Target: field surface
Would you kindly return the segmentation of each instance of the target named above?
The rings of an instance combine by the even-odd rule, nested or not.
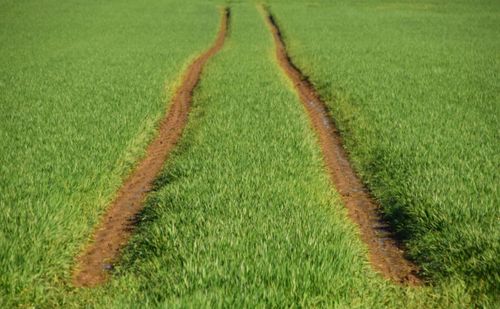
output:
[[[0,221],[0,307],[6,307],[278,307],[418,308],[427,307],[496,307],[500,302],[500,247],[498,175],[500,92],[500,5],[494,1],[325,1],[272,0],[265,3],[281,30],[292,62],[305,74],[329,108],[356,171],[380,205],[384,216],[407,248],[406,255],[421,269],[424,285],[402,286],[384,278],[370,264],[368,249],[329,176],[317,136],[296,91],[278,63],[265,9],[257,1],[41,1],[0,1]],[[123,182],[142,158],[189,64],[214,43],[220,24],[220,11],[226,5],[230,10],[229,31],[223,49],[209,60],[194,91],[188,124],[172,155],[168,158],[148,197],[133,234],[106,284],[93,288],[76,288],[71,281],[76,258],[89,244],[92,233]]]
[[[100,215],[154,133],[155,124],[165,111],[166,104],[184,67],[214,40],[219,24],[218,10],[212,5],[200,3],[179,7],[176,2],[152,1],[141,3],[134,1],[45,1],[1,1],[0,6],[0,204],[0,289],[0,302],[43,302],[57,286],[64,286],[68,281],[75,256],[84,245]]]
[[[330,105],[332,114],[343,131],[344,141],[354,163],[370,188],[383,205],[385,214],[407,244],[409,254],[434,281],[457,282],[479,289],[478,294],[488,291],[491,296],[499,296],[500,268],[500,228],[499,170],[500,154],[499,134],[500,98],[500,7],[496,1],[416,1],[362,1],[355,4],[335,3],[320,0],[307,6],[298,1],[293,5],[289,1],[285,4],[277,3],[271,7],[285,35],[291,57],[310,79]]]

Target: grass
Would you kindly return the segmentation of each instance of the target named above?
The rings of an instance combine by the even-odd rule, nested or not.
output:
[[[95,223],[151,137],[183,67],[213,41],[220,20],[216,5],[224,1],[107,1],[45,1],[5,2],[0,3],[0,221],[0,303],[1,307],[283,307],[398,308],[494,306],[498,272],[498,231],[494,228],[498,217],[497,170],[498,60],[498,35],[492,30],[497,20],[496,4],[387,2],[271,1],[271,7],[287,39],[295,62],[306,72],[330,104],[358,170],[385,207],[387,215],[407,241],[412,256],[419,261],[433,281],[431,286],[412,288],[396,286],[374,273],[368,264],[366,250],[328,178],[315,137],[297,95],[275,61],[273,40],[254,1],[227,1],[232,10],[230,35],[223,50],[210,60],[194,96],[193,109],[185,135],[157,181],[136,231],[110,283],[94,289],[74,289],[69,282],[73,258],[85,244]]]
[[[81,305],[104,307],[279,307],[300,306],[365,308],[442,306],[450,307],[471,303],[459,286],[444,290],[424,288],[415,289],[395,286],[373,272],[367,263],[366,251],[328,179],[315,136],[300,102],[275,60],[273,41],[263,17],[252,4],[233,4],[230,35],[224,49],[210,61],[195,92],[194,105],[188,128],[174,157],[166,166],[156,185],[156,191],[149,199],[138,230],[129,246],[112,282],[100,290],[81,291],[76,300]]]
[[[0,5],[0,209],[0,274],[0,306],[4,308],[34,303],[51,307],[50,296],[67,288],[74,257],[85,243],[100,215],[154,133],[156,123],[162,114],[181,71],[193,58],[212,43],[219,25],[219,13],[215,6],[201,2],[179,6],[177,1],[149,1],[138,3],[134,1],[3,1]]]
[[[358,171],[383,206],[386,215],[408,246],[410,257],[417,261],[434,284],[458,283],[465,286],[478,305],[498,305],[500,292],[500,247],[498,173],[499,152],[500,77],[500,36],[498,32],[500,5],[495,1],[379,1],[338,2],[324,1],[269,1],[285,36],[294,62],[307,74],[329,104],[333,115],[342,131],[348,149]]]

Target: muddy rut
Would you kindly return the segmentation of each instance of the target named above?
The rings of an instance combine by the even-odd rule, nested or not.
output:
[[[413,285],[418,285],[421,281],[417,275],[418,268],[405,258],[401,247],[393,236],[387,223],[382,220],[379,206],[370,195],[351,166],[346,152],[343,147],[342,140],[334,123],[329,116],[325,103],[322,101],[312,85],[296,66],[292,62],[288,55],[281,33],[272,15],[264,9],[267,23],[272,32],[276,47],[276,57],[282,69],[293,83],[308,114],[312,125],[316,132],[320,143],[324,161],[329,173],[331,180],[339,193],[344,204],[348,210],[349,217],[358,225],[361,239],[365,242],[368,248],[370,262],[374,269],[385,277],[397,283]]]
[[[127,243],[135,224],[137,214],[142,210],[147,193],[152,189],[153,182],[163,166],[165,161],[179,139],[187,121],[192,97],[192,93],[198,82],[205,63],[223,47],[227,32],[230,14],[229,9],[225,9],[222,13],[220,30],[213,46],[201,55],[190,65],[185,73],[181,84],[172,99],[168,113],[162,120],[156,138],[149,144],[145,156],[119,190],[114,200],[106,212],[101,222],[94,233],[92,242],[77,259],[73,277],[73,284],[78,287],[90,287],[105,282],[114,263],[119,255],[121,248]]]

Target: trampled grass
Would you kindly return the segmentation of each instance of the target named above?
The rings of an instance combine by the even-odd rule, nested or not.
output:
[[[179,6],[179,1],[45,1],[1,1],[0,11],[0,223],[0,307],[6,308],[25,303],[46,304],[51,295],[69,284],[71,266],[77,253],[85,243],[100,215],[153,134],[155,124],[164,111],[174,85],[185,65],[212,43],[219,26],[219,13],[216,6],[200,2]]]
[[[500,65],[498,55],[500,51],[500,6],[498,1],[424,1],[382,1],[347,2],[315,1],[269,1],[288,43],[293,60],[310,78],[330,105],[334,117],[342,130],[346,145],[357,168],[384,208],[386,214],[408,246],[410,256],[420,264],[425,273],[435,284],[444,283],[464,284],[479,304],[493,304],[499,301],[500,289],[500,231],[498,221],[500,211],[498,165],[499,161]]]

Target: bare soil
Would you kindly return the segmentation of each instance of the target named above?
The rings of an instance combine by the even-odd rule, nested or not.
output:
[[[352,168],[346,152],[343,147],[341,136],[334,123],[330,117],[326,106],[310,82],[292,62],[287,53],[285,44],[280,31],[272,16],[267,12],[268,16],[267,21],[273,35],[276,47],[276,57],[281,67],[293,83],[306,110],[320,142],[325,164],[329,172],[330,177],[348,211],[349,217],[358,225],[360,237],[367,244],[370,262],[374,269],[388,279],[400,284],[415,285],[421,284],[421,280],[418,276],[418,268],[405,258],[403,248],[391,232],[390,226],[382,219],[379,206],[372,197]]]
[[[192,93],[198,82],[205,63],[222,48],[227,32],[230,14],[228,9],[224,9],[222,16],[221,25],[216,41],[213,46],[197,58],[188,68],[181,83],[172,100],[169,111],[161,122],[157,136],[149,145],[145,156],[121,187],[112,203],[105,213],[101,222],[94,233],[92,242],[77,259],[73,275],[73,284],[78,287],[89,287],[98,285],[106,281],[120,253],[121,248],[125,246],[134,228],[137,214],[143,209],[146,195],[152,188],[154,181],[172,150],[181,136],[187,121],[192,98]]]

